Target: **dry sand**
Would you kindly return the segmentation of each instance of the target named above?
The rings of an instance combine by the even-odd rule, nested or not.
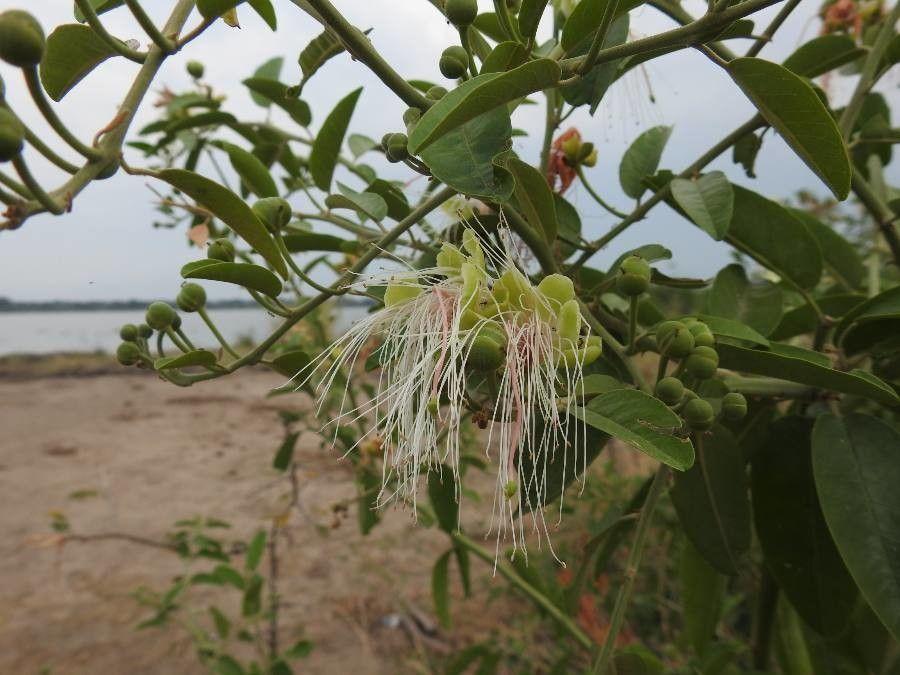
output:
[[[223,382],[178,389],[149,375],[0,379],[0,490],[3,496],[0,535],[0,673],[107,674],[188,674],[204,672],[185,633],[177,627],[136,631],[134,626],[149,615],[130,595],[140,584],[161,590],[185,568],[174,553],[116,540],[57,544],[50,528],[50,511],[64,512],[76,534],[131,533],[161,541],[176,519],[198,515],[219,517],[232,522],[234,537],[246,538],[276,513],[288,493],[288,484],[269,465],[282,436],[277,411],[297,405],[300,399],[263,397],[282,378],[266,372],[247,372]],[[435,655],[434,645],[466,643],[515,608],[516,600],[489,603],[487,587],[500,585],[478,561],[472,561],[477,591],[471,600],[454,602],[457,631],[425,647],[385,620],[417,608],[431,615],[430,580],[432,564],[448,545],[444,534],[416,526],[405,512],[391,511],[369,537],[359,536],[353,509],[341,526],[333,530],[331,504],[355,495],[351,470],[320,445],[317,436],[305,435],[297,447],[302,508],[292,516],[281,551],[282,643],[288,643],[302,635],[316,643],[310,658],[297,663],[297,672],[335,674],[430,672],[422,666]],[[199,609],[217,598],[199,595]]]

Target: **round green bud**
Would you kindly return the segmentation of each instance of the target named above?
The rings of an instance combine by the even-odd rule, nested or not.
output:
[[[636,296],[646,292],[650,284],[651,272],[650,267],[646,260],[638,256],[633,255],[625,258],[620,265],[619,274],[616,282],[617,290],[624,295],[629,296]]]
[[[137,328],[139,337],[145,339],[149,338],[153,335],[153,330],[150,326],[145,323],[140,323]]]
[[[21,153],[24,145],[24,127],[17,117],[7,108],[0,108],[0,162],[10,161]]]
[[[447,94],[447,89],[438,85],[434,85],[426,91],[425,95],[427,99],[435,101],[440,100],[443,96]]]
[[[492,371],[497,369],[505,362],[506,352],[506,336],[502,329],[498,326],[488,323],[481,326],[472,340],[465,364],[478,371]]]
[[[658,344],[661,344],[668,341],[677,329],[683,328],[686,326],[680,321],[669,320],[660,323],[656,329],[656,340]]]
[[[734,392],[730,392],[723,397],[722,402],[722,413],[725,418],[730,421],[737,421],[743,418],[747,413],[747,402],[745,398],[742,394]]]
[[[206,302],[206,294],[204,288],[198,284],[189,282],[183,285],[176,298],[176,303],[181,310],[187,312],[195,312],[205,306]]]
[[[685,357],[691,354],[695,346],[694,338],[687,328],[681,327],[669,333],[666,339],[660,342],[658,338],[658,348],[661,354],[668,357],[677,359]]]
[[[694,398],[687,402],[681,412],[683,418],[690,429],[698,431],[704,431],[710,429],[714,423],[715,415],[712,405],[702,398]]]
[[[116,352],[116,359],[121,365],[128,366],[137,364],[141,359],[141,352],[138,346],[134,342],[128,341],[124,341],[118,346]]]
[[[152,328],[156,330],[162,331],[173,325],[177,316],[175,309],[169,304],[165,302],[154,302],[148,306],[145,318],[147,324]]]
[[[22,10],[8,10],[0,14],[0,59],[12,65],[23,68],[36,66],[42,59],[45,49],[45,38],[43,30],[35,18],[27,12]]]
[[[228,262],[233,262],[235,258],[235,246],[229,239],[223,238],[219,238],[210,242],[207,249],[207,258]]]
[[[694,337],[696,346],[713,347],[715,344],[715,338],[708,325],[700,321],[694,321],[689,324],[688,328]]]
[[[198,61],[194,60],[190,60],[186,65],[186,69],[188,73],[191,77],[195,79],[199,79],[203,77],[205,70],[204,65]]]
[[[277,197],[267,197],[258,200],[253,204],[252,209],[254,213],[270,232],[275,232],[279,231],[289,223],[292,216],[292,210],[290,204],[284,199]]]
[[[139,336],[138,327],[133,324],[125,324],[120,328],[119,335],[122,340],[126,342],[136,342]]]
[[[408,129],[411,125],[415,125],[419,120],[421,118],[422,112],[419,108],[411,107],[404,112],[402,117],[404,124]]]
[[[684,396],[685,389],[683,383],[675,377],[668,376],[660,379],[655,388],[655,395],[666,404],[672,406],[676,405],[681,401]]]
[[[573,135],[561,142],[561,147],[567,160],[572,164],[577,163],[579,154],[582,144],[580,137],[577,135]]]
[[[694,348],[685,361],[685,367],[687,372],[691,375],[699,379],[708,379],[714,376],[718,367],[719,361],[719,357],[715,350],[710,347],[702,346]]]
[[[457,79],[463,76],[466,72],[469,66],[469,58],[465,49],[460,46],[451,46],[444,50],[439,61],[439,69],[444,76],[450,79]]]
[[[468,26],[474,21],[478,13],[477,0],[446,0],[445,7],[445,13],[449,21],[456,27],[461,28]]]
[[[575,298],[575,294],[574,285],[572,279],[567,276],[558,273],[554,273],[543,278],[538,285],[537,289],[545,298],[551,301],[556,310],[563,304]]]
[[[398,163],[408,158],[409,154],[407,149],[408,139],[407,135],[402,133],[388,133],[382,139],[382,147],[388,160],[393,163]]]
[[[585,156],[581,161],[581,164],[588,167],[593,167],[596,165],[598,157],[598,153],[597,149],[593,149],[590,153]]]

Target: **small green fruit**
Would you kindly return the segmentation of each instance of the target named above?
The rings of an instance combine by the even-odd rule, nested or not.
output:
[[[745,398],[742,394],[734,392],[730,392],[723,397],[722,402],[722,413],[725,418],[730,421],[738,421],[744,417],[747,413],[747,402]]]
[[[402,117],[404,124],[408,129],[416,124],[419,120],[421,118],[422,112],[419,108],[411,107],[404,112]]]
[[[186,68],[187,71],[190,76],[195,79],[199,79],[203,77],[205,69],[203,64],[197,61],[193,60],[187,63]]]
[[[714,410],[710,403],[703,399],[699,398],[695,398],[688,401],[685,405],[682,411],[682,416],[690,429],[698,431],[705,431],[712,427],[715,417]]]
[[[443,96],[447,94],[447,89],[438,85],[434,85],[426,91],[425,95],[427,99],[435,101],[440,100]]]
[[[133,324],[125,324],[120,329],[119,335],[122,340],[126,342],[136,342],[139,336],[138,327]]]
[[[685,328],[685,325],[679,321],[669,320],[660,323],[656,329],[656,340],[658,344],[661,344],[668,341],[671,337],[678,329]]]
[[[8,109],[0,107],[0,162],[10,161],[21,153],[24,145],[24,127],[17,117]]]
[[[708,325],[700,321],[694,321],[689,324],[688,328],[694,337],[696,346],[713,347],[715,344],[715,338]]]
[[[229,239],[223,238],[212,240],[207,249],[207,258],[228,262],[233,262],[235,258],[235,246]]]
[[[118,345],[116,352],[116,359],[121,365],[128,366],[134,365],[141,360],[141,352],[138,346],[134,342],[126,341]]]
[[[647,291],[650,285],[651,271],[649,264],[646,260],[638,256],[632,255],[625,258],[620,265],[619,274],[616,284],[619,292],[627,296],[637,296]]]
[[[407,148],[408,142],[408,138],[406,134],[400,133],[389,133],[384,136],[382,140],[382,147],[388,160],[393,163],[401,162],[409,157],[409,153]]]
[[[457,79],[464,76],[469,66],[469,58],[465,49],[460,46],[451,46],[444,50],[439,61],[439,69],[444,76],[450,79]]]
[[[139,337],[143,339],[147,339],[151,337],[153,333],[153,329],[145,323],[140,323],[137,328]]]
[[[257,217],[266,227],[270,232],[278,232],[288,224],[292,216],[292,210],[290,204],[284,199],[277,197],[267,197],[258,200],[252,205],[252,210]]]
[[[475,19],[478,13],[477,0],[447,0],[445,4],[445,13],[450,23],[459,28],[463,28],[470,25]]]
[[[22,10],[8,10],[0,14],[0,58],[10,64],[21,68],[32,67],[40,63],[45,50],[45,38],[43,30],[37,20],[30,14]]]
[[[694,348],[691,353],[686,359],[685,364],[686,371],[691,375],[699,379],[708,379],[714,376],[719,364],[719,358],[717,352],[710,347],[702,346]]]
[[[684,396],[685,390],[683,383],[675,377],[668,376],[660,379],[656,386],[655,393],[658,398],[668,405],[673,406],[678,404]]]
[[[676,328],[675,332],[669,332],[666,338],[661,342],[657,337],[657,342],[660,353],[667,357],[679,359],[687,356],[691,354],[695,346],[694,338],[686,327]]]
[[[204,288],[198,284],[189,282],[183,285],[176,298],[176,303],[181,310],[187,312],[195,312],[205,306],[206,302],[206,294]]]
[[[174,308],[166,302],[154,302],[148,306],[145,318],[147,324],[152,328],[156,330],[163,331],[173,325],[177,317],[177,314]]]

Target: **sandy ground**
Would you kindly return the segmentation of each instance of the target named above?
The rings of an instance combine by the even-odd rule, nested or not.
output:
[[[17,381],[0,379],[0,600],[0,672],[70,674],[188,674],[205,672],[196,660],[190,639],[177,627],[136,631],[134,626],[149,615],[130,595],[140,584],[161,590],[184,569],[179,557],[169,552],[117,540],[54,544],[49,512],[63,512],[77,534],[121,532],[162,540],[176,519],[200,515],[230,520],[235,537],[247,537],[276,513],[288,493],[288,484],[269,465],[282,436],[277,411],[296,404],[289,398],[263,398],[282,378],[265,372],[250,372],[224,382],[179,389],[147,375],[43,378]],[[283,644],[304,636],[316,643],[309,659],[298,662],[297,672],[335,674],[430,672],[422,666],[437,652],[388,624],[414,607],[431,616],[430,581],[432,563],[448,546],[444,534],[414,525],[405,512],[391,511],[369,538],[359,536],[353,508],[343,525],[333,530],[331,504],[354,495],[351,471],[307,434],[297,447],[302,509],[292,517],[282,544],[280,588],[284,603],[281,636]],[[515,601],[486,604],[491,593],[477,591],[471,600],[454,602],[457,632],[439,636],[434,645],[466,643]],[[476,588],[497,587],[485,566],[473,560]],[[216,597],[199,597],[200,610]]]

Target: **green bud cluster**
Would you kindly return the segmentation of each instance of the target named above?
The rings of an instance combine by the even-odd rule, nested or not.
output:
[[[388,161],[394,163],[402,162],[410,156],[407,149],[408,141],[407,135],[403,133],[388,133],[383,136],[382,141],[382,148]],[[412,108],[409,110],[418,110]]]
[[[582,142],[578,135],[573,135],[563,141],[561,145],[565,158],[566,163],[571,166],[576,167],[580,165],[591,167],[595,166],[597,161],[597,151],[593,143],[589,142]]]
[[[649,263],[641,257],[636,255],[630,255],[621,262],[619,268],[619,273],[616,280],[616,287],[619,292],[626,296],[637,296],[642,294],[649,289],[651,277],[651,269]]]
[[[21,10],[8,10],[0,13],[0,59],[14,66],[22,68],[29,68],[38,65],[42,59],[45,51],[46,42],[43,30],[37,20],[28,12]]]

